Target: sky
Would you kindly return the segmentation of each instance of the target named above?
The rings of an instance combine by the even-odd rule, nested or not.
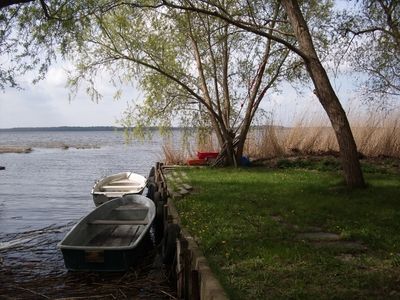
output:
[[[29,77],[20,79],[22,90],[10,88],[0,91],[0,128],[31,127],[83,126],[118,126],[117,120],[121,118],[128,104],[134,101],[140,101],[143,97],[143,93],[135,87],[124,86],[122,98],[115,101],[113,97],[115,90],[107,78],[97,78],[101,83],[103,98],[97,103],[93,102],[81,87],[76,97],[69,99],[70,90],[66,87],[67,79],[66,70],[61,63],[51,67],[45,79],[36,84],[32,84]],[[265,110],[273,112],[275,122],[289,127],[294,119],[302,115],[305,111],[314,115],[324,115],[321,106],[312,91],[311,85],[305,88],[301,96],[288,84],[282,84],[280,93],[268,94],[263,102],[262,106]],[[354,83],[346,78],[333,78],[332,82],[345,107],[354,93]]]
[[[116,125],[116,121],[121,118],[123,113],[128,103],[141,97],[139,92],[134,87],[124,87],[124,94],[120,100],[113,100],[114,88],[105,78],[100,78],[102,89],[103,98],[97,103],[93,102],[87,94],[81,89],[73,99],[69,100],[70,89],[66,87],[67,79],[67,74],[64,67],[59,64],[51,67],[45,79],[36,84],[32,84],[30,77],[22,78],[19,82],[23,89],[21,90],[10,88],[0,91],[0,128],[29,127],[75,126],[112,126]]]
[[[36,84],[31,84],[32,78],[28,75],[18,80],[23,90],[8,88],[0,92],[0,128],[29,127],[83,126],[117,126],[117,120],[121,118],[126,107],[133,101],[141,101],[143,93],[135,87],[129,86],[123,87],[123,93],[121,99],[117,100],[112,99],[115,89],[106,77],[96,79],[101,83],[103,98],[97,103],[93,102],[82,88],[70,102],[69,97],[70,90],[66,87],[67,79],[66,69],[70,68],[71,64],[67,62],[60,62],[51,66],[45,79]],[[267,94],[261,106],[264,109],[273,113],[275,124],[291,126],[295,120],[300,118],[306,113],[313,116],[325,116],[322,108],[312,90],[311,82],[307,85],[300,96],[289,84],[282,84],[281,93]],[[349,109],[356,96],[356,83],[352,75],[342,75],[338,78],[331,76],[331,81],[345,109]],[[339,6],[343,6],[344,1],[337,1]]]

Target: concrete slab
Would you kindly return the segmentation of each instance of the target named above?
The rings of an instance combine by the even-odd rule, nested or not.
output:
[[[193,187],[187,184],[182,184],[183,188],[187,190],[192,190],[193,188]]]

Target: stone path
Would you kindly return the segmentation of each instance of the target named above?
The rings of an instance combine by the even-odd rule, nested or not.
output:
[[[324,232],[321,227],[310,226],[301,231],[299,226],[295,225],[285,222],[281,216],[275,215],[270,218],[282,225],[289,228],[297,233],[295,239],[307,242],[317,248],[327,248],[336,249],[341,252],[346,253],[361,253],[369,249],[359,241],[355,241],[345,240],[338,234],[330,232]]]
[[[165,176],[167,181],[168,191],[169,195],[174,199],[178,199],[183,197],[184,196],[189,194],[193,189],[193,187],[186,183],[189,179],[185,171],[177,169],[169,168],[165,168],[164,171]]]
[[[336,249],[346,255],[363,252],[369,249],[359,241],[353,241],[345,240],[338,234],[330,232],[325,232],[322,228],[314,226],[310,226],[300,230],[300,226],[283,221],[282,217],[278,215],[270,216],[276,222],[292,230],[297,233],[294,239],[304,241],[312,245],[317,248],[327,248]],[[189,179],[185,171],[172,168],[168,168],[163,170],[167,180],[169,195],[174,199],[179,199],[193,191],[193,187],[186,183]]]

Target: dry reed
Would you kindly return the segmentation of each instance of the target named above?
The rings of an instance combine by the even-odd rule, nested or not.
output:
[[[164,159],[163,157],[163,162],[168,165],[179,165],[184,163],[188,158],[188,157],[182,149],[175,149],[172,145],[171,143],[165,143],[162,147],[163,151]]]
[[[254,132],[247,141],[252,144],[246,148],[252,150],[250,155],[254,158],[268,158],[280,156],[320,154],[338,152],[338,146],[334,132],[330,125],[324,120],[305,121],[308,119],[304,115],[293,127],[285,128],[268,125],[264,127],[264,132],[258,134],[258,138],[254,138]],[[359,152],[365,156],[373,158],[380,157],[385,157],[400,158],[400,127],[399,118],[400,114],[397,112],[390,115],[371,114],[366,117],[359,117],[355,120],[350,119],[353,133]]]
[[[316,118],[310,118],[304,115],[291,127],[274,126],[274,123],[253,129],[249,132],[243,153],[253,159],[266,159],[285,156],[298,155],[316,155],[333,154],[337,155],[339,150],[335,134],[329,122],[320,117]],[[400,112],[393,112],[388,115],[376,113],[365,116],[351,116],[349,117],[353,133],[359,152],[366,157],[374,158],[383,157],[400,158]],[[163,146],[164,154],[166,163],[182,164],[189,158],[193,156],[193,149],[201,151],[214,151],[217,149],[215,136],[210,135],[204,136],[199,135],[192,141],[176,150],[168,143]]]

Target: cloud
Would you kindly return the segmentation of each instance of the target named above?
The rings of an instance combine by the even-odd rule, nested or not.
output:
[[[98,103],[94,103],[90,98],[83,90],[79,91],[75,98],[69,101],[69,91],[66,87],[67,79],[67,74],[65,70],[65,66],[56,65],[51,67],[45,79],[34,85],[29,82],[29,77],[23,80],[24,83],[23,90],[19,90],[8,88],[0,95],[0,128],[23,127],[71,126],[113,126],[122,115],[127,105],[133,99],[140,98],[141,93],[136,88],[128,86],[123,87],[123,95],[121,99],[117,101],[112,98],[116,88],[110,84],[108,80],[103,78],[101,82],[101,88],[104,98]]]

